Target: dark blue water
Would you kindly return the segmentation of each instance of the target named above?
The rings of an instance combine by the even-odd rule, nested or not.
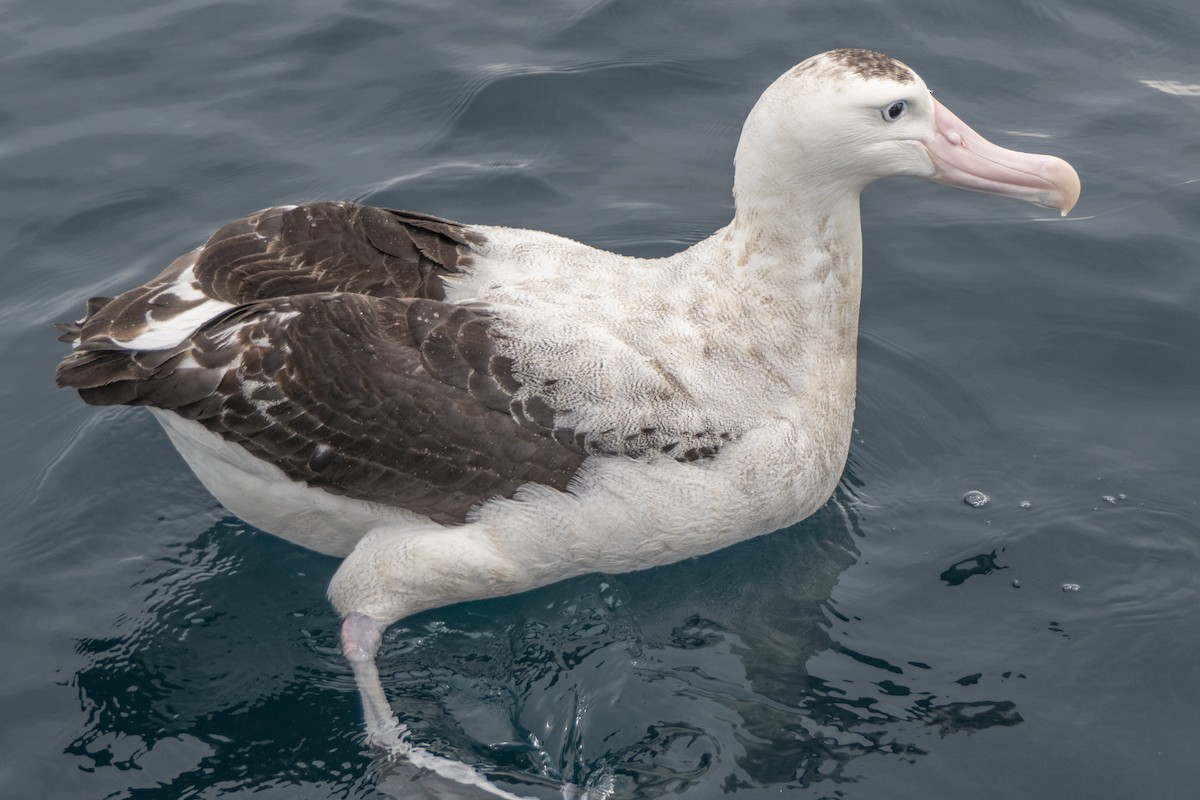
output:
[[[323,594],[336,562],[256,532],[224,513],[197,483],[146,413],[87,407],[51,382],[62,351],[48,323],[79,317],[85,296],[112,293],[147,279],[226,220],[271,204],[340,196],[480,222],[539,227],[631,254],[664,255],[703,237],[729,220],[733,149],[743,116],[768,82],[804,57],[839,45],[878,48],[913,65],[951,109],[1001,145],[1065,156],[1083,176],[1084,199],[1066,221],[1016,203],[911,181],[884,182],[864,197],[865,277],[857,432],[838,498],[802,525],[701,559],[636,575],[583,577],[528,594],[430,612],[399,624],[385,640],[380,664],[393,705],[430,749],[482,766],[513,791],[552,798],[560,781],[613,781],[617,797],[992,798],[1193,798],[1200,783],[1200,618],[1198,614],[1200,341],[1200,13],[1192,0],[1152,2],[672,2],[513,0],[507,2],[11,0],[0,5],[0,290],[3,659],[0,664],[0,795],[43,798],[412,797],[437,791],[362,750],[354,685],[337,652],[337,620]],[[982,509],[961,501],[969,489],[992,496]]]

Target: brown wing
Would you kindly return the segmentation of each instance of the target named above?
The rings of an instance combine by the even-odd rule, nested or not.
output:
[[[459,272],[469,259],[472,237],[461,224],[425,215],[336,201],[267,209],[224,225],[200,248],[177,259],[158,277],[115,298],[91,297],[83,323],[60,325],[66,342],[101,340],[132,341],[155,325],[163,325],[208,301],[236,304],[322,291],[345,291],[383,297],[445,298],[440,277]]]
[[[444,298],[440,276],[458,271],[467,253],[468,237],[462,225],[433,217],[342,202],[323,202],[288,208],[270,209],[225,225],[209,240],[195,267],[196,276],[207,295],[232,303],[326,291],[350,292],[375,296]]]
[[[58,366],[59,385],[75,387],[89,404],[153,405],[190,418],[283,470],[290,477],[341,495],[403,507],[444,523],[463,522],[470,507],[495,496],[509,497],[527,481],[564,489],[584,459],[572,431],[551,431],[552,421],[511,397],[518,387],[507,359],[496,354],[486,314],[443,303],[440,276],[461,269],[470,243],[462,227],[442,220],[346,204],[316,204],[292,209],[270,209],[221,228],[190,263],[173,266],[159,278],[112,301],[94,301],[77,333],[83,340]],[[155,310],[172,306],[186,311],[181,279],[203,287],[205,296],[232,305],[179,344],[158,350],[131,350],[118,346],[155,321]]]

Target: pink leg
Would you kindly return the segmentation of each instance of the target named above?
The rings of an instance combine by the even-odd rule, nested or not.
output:
[[[466,764],[435,755],[419,747],[414,747],[407,741],[407,729],[396,719],[384,694],[375,660],[386,624],[359,612],[351,612],[344,618],[341,635],[343,653],[352,667],[364,708],[368,743],[385,751],[389,757],[400,759],[418,770],[418,774],[407,778],[411,780],[418,778],[430,786],[429,793],[422,796],[463,797],[460,790],[464,786],[476,787],[478,793],[509,800],[532,800],[512,794],[489,783],[485,777]],[[567,794],[564,787],[564,797],[581,797]]]
[[[368,743],[381,748],[394,755],[405,756],[411,748],[406,737],[406,729],[395,717],[384,693],[375,660],[386,624],[356,611],[345,616],[341,630],[342,651],[353,671],[364,709],[367,739]]]

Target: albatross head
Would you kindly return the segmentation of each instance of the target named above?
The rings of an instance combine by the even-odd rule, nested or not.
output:
[[[1080,193],[1080,180],[1071,165],[1059,158],[1007,150],[987,141],[937,101],[917,74],[897,60],[868,50],[846,49],[827,52],[804,61],[774,82],[765,92],[748,117],[738,149],[735,193],[739,201],[773,197],[853,195],[880,178],[903,175],[924,177],[951,186],[1005,196],[1060,210],[1065,215],[1074,205]]]

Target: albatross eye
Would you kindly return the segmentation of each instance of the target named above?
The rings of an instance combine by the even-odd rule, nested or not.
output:
[[[907,107],[906,101],[900,100],[891,104],[882,111],[884,120],[890,122],[895,121],[905,114]]]

